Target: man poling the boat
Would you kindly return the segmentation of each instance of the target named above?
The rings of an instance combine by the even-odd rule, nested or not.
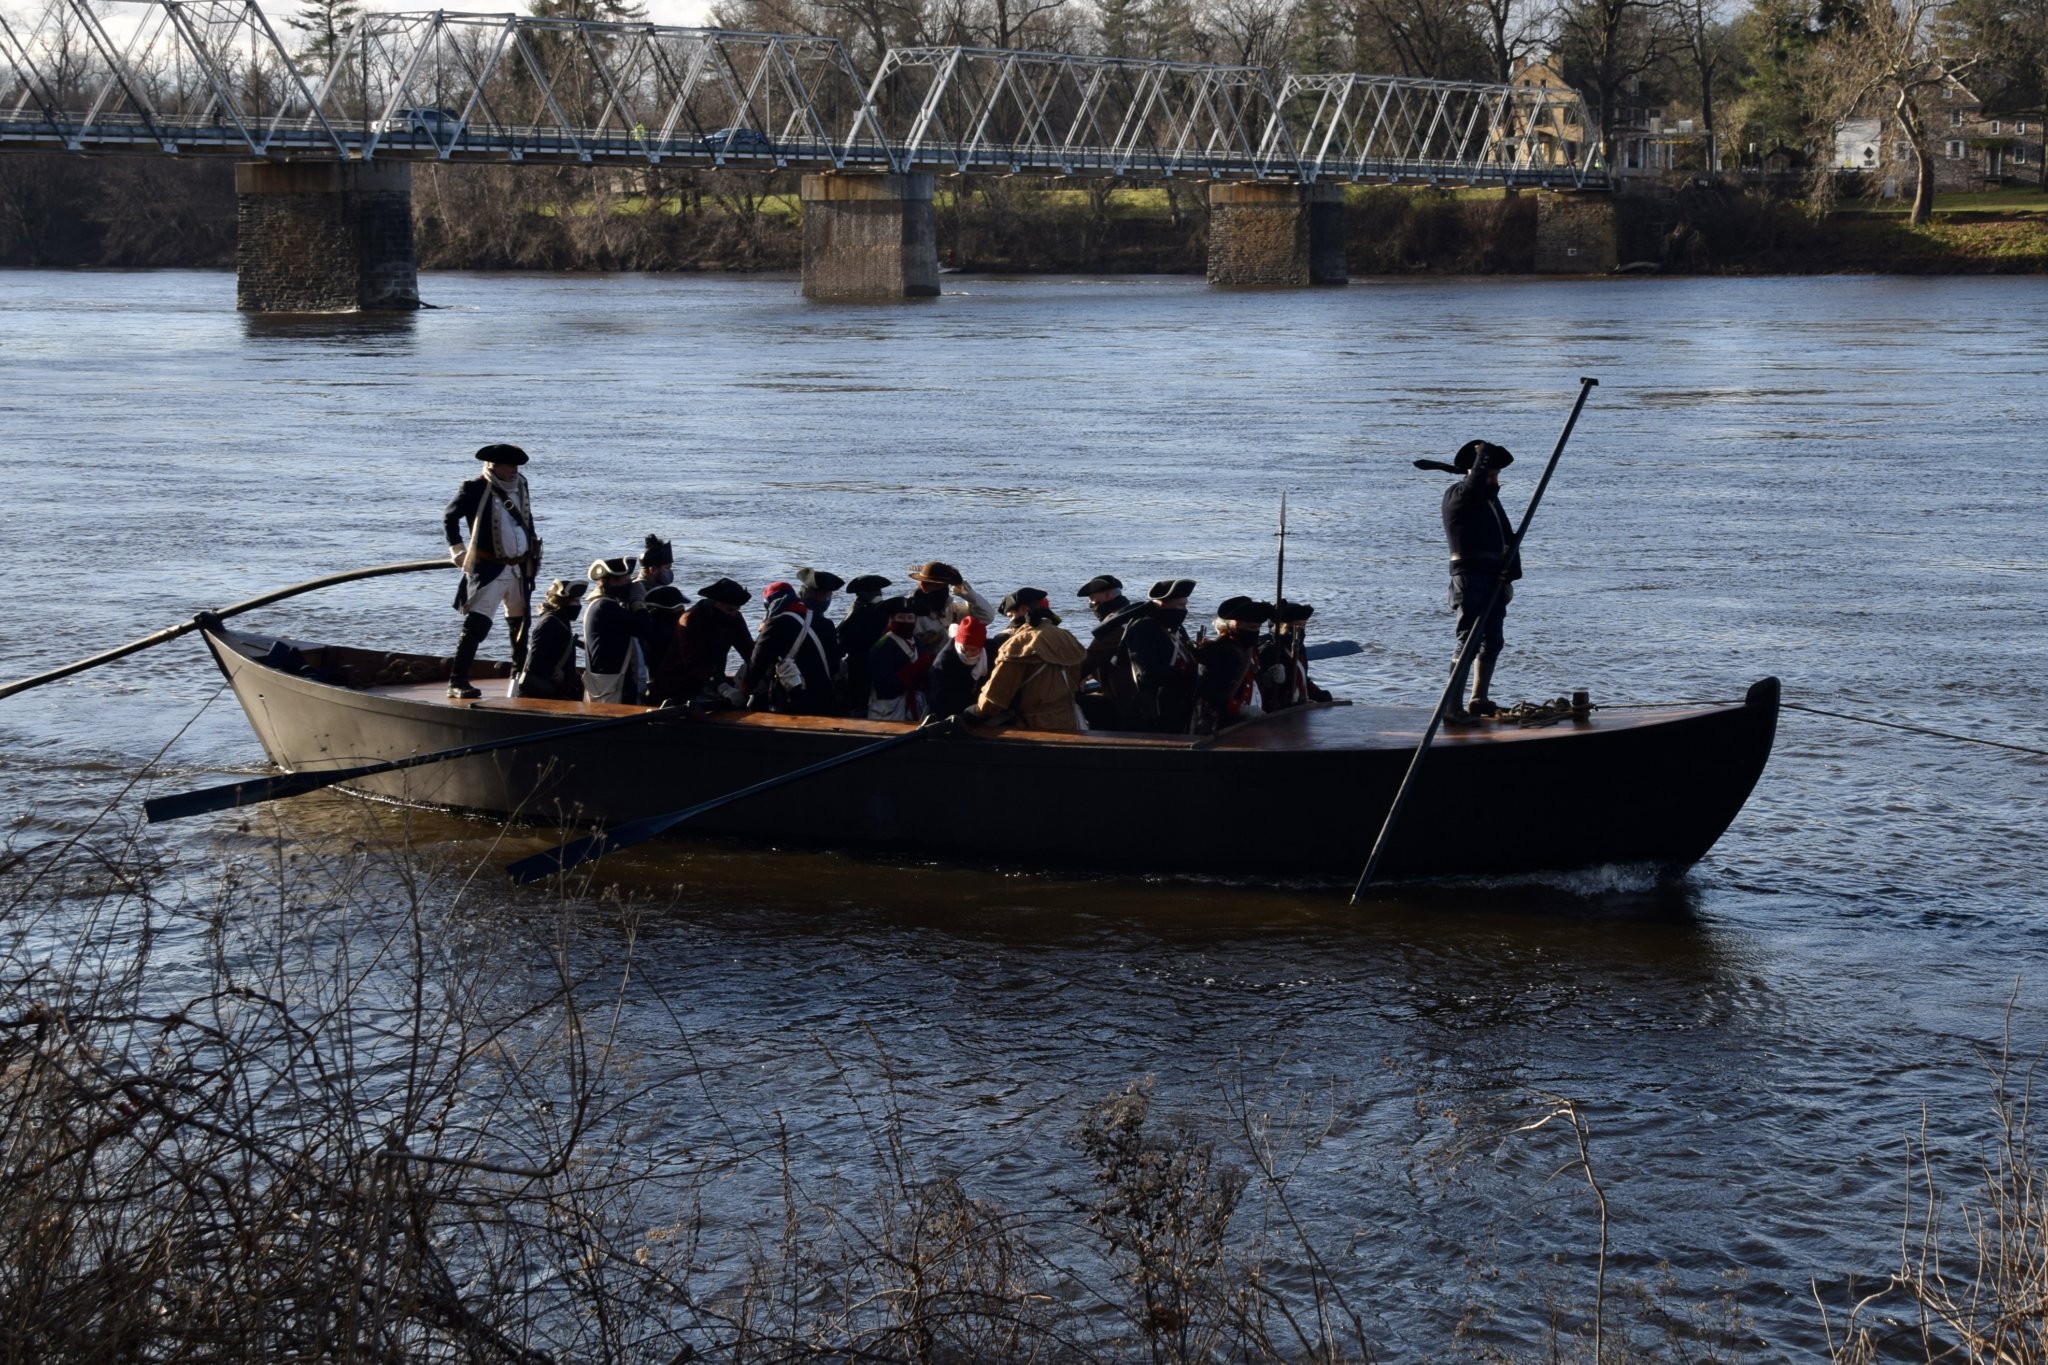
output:
[[[1511,583],[1523,575],[1510,521],[1499,499],[1499,471],[1512,464],[1513,456],[1505,447],[1474,439],[1460,448],[1452,464],[1417,459],[1416,467],[1460,474],[1461,478],[1444,492],[1442,518],[1450,556],[1449,606],[1456,614],[1456,634],[1461,660],[1475,657],[1463,647],[1473,631],[1480,632],[1470,701],[1464,700],[1465,672],[1459,669],[1452,690],[1453,703],[1444,718],[1446,724],[1466,724],[1497,713],[1488,691],[1504,640],[1504,616],[1513,595]]]
[[[464,616],[447,690],[451,698],[474,699],[482,694],[469,681],[478,647],[489,633],[494,615],[502,611],[507,619],[515,675],[523,665],[526,653],[530,596],[541,561],[541,541],[535,528],[527,480],[520,471],[530,458],[521,447],[501,443],[482,446],[473,457],[486,465],[482,474],[462,483],[444,511],[444,532],[451,560],[465,571],[453,605]],[[464,520],[470,522],[466,536],[461,528]]]

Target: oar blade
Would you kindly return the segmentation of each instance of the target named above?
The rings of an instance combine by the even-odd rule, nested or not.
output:
[[[1352,640],[1334,640],[1307,645],[1303,651],[1304,658],[1311,662],[1353,656],[1364,652],[1363,647],[1359,642]]]
[[[286,798],[321,789],[349,778],[351,771],[326,770],[286,774],[274,777],[245,780],[190,792],[151,798],[143,803],[147,823],[157,824]]]
[[[526,885],[541,881],[602,855],[612,847],[605,834],[599,834],[575,840],[514,862],[506,869],[514,884]]]

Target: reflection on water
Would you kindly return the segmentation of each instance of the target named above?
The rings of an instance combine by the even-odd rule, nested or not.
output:
[[[286,324],[235,316],[225,275],[14,275],[0,294],[1,572],[60,603],[0,640],[0,676],[20,676],[317,571],[438,554],[440,508],[485,439],[525,445],[553,571],[672,535],[685,587],[728,574],[754,585],[812,563],[849,576],[944,557],[992,594],[1036,582],[1062,603],[1089,576],[1198,578],[1198,606],[1271,585],[1272,511],[1289,491],[1288,586],[1317,605],[1316,629],[1366,648],[1319,675],[1342,695],[1426,703],[1448,655],[1435,479],[1408,464],[1485,434],[1541,464],[1583,372],[1602,377],[1535,525],[1500,678],[1510,696],[1590,689],[1598,702],[1734,697],[1763,674],[1782,675],[1790,700],[2047,746],[2041,481],[1981,473],[2031,467],[2048,281],[1374,281],[1336,292],[1218,294],[1191,280],[970,280],[922,308],[820,309],[784,280],[432,276],[438,311]],[[615,858],[575,901],[584,958],[636,965],[626,1030],[649,1067],[688,1068],[694,1088],[646,1097],[648,1122],[675,1151],[723,1151],[787,1131],[807,1175],[859,1171],[871,1150],[848,1098],[893,1085],[929,1158],[1008,1207],[1045,1208],[1077,1177],[1071,1130],[1085,1104],[1150,1074],[1166,1110],[1213,1130],[1226,1085],[1243,1082],[1278,1111],[1313,1093],[1327,1127],[1297,1187],[1320,1242],[1375,1303],[1393,1355],[1438,1355],[1468,1306],[1485,1341],[1537,1336],[1543,1288],[1586,1272],[1594,1235],[1582,1188],[1546,1180],[1561,1154],[1514,1133],[1544,1093],[1580,1102],[1612,1205],[1615,1264],[1649,1275],[1667,1258],[1688,1295],[1735,1277],[1758,1334],[1790,1356],[1817,1346],[1807,1281],[1884,1269],[1895,1232],[1899,1144],[1929,1104],[1960,1163],[1984,1109],[1975,1050],[1998,1035],[2017,978],[2016,1045],[2048,1045],[2033,821],[2045,791],[2038,761],[1791,713],[1756,797],[1708,861],[1672,884],[1613,869],[1569,879],[1393,887],[1361,908],[1287,884],[1067,879],[1022,869],[854,860],[819,851],[832,811],[770,851],[678,838]],[[77,831],[188,721],[140,794],[183,790],[256,765],[257,747],[199,648],[186,641],[0,704],[5,836],[16,845]],[[543,837],[329,796],[139,836],[193,884],[282,831],[301,847],[412,842],[437,863],[456,909],[514,960],[547,961],[551,931],[497,873]],[[251,618],[295,635],[445,650],[456,623],[442,581],[384,579]],[[741,1165],[720,1188],[720,1217],[756,1214],[774,1182]],[[1227,837],[1229,810],[1189,813]],[[1517,818],[1475,800],[1474,825]]]

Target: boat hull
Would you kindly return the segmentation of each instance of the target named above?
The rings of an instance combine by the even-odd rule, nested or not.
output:
[[[1160,736],[964,731],[909,745],[701,816],[686,833],[937,859],[1154,874],[1210,874],[1349,881],[1358,875],[1408,765],[1427,714],[1411,709],[1322,707],[1268,717],[1209,741]],[[1680,869],[1702,858],[1738,814],[1768,759],[1777,721],[1778,684],[1766,678],[1741,703],[1658,717],[1594,718],[1523,731],[1496,725],[1439,734],[1383,866],[1386,877],[1492,876],[1634,864]],[[610,824],[687,807],[901,733],[903,727],[879,722],[740,714],[705,717],[666,713],[622,728],[365,778],[346,787],[382,799],[521,820],[545,828]],[[217,626],[205,637],[271,760],[292,771],[355,765],[554,729],[639,708],[557,702],[446,702],[433,659],[279,643]]]

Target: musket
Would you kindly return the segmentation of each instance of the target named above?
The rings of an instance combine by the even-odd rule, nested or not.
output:
[[[1278,545],[1276,569],[1276,585],[1274,597],[1275,608],[1284,600],[1284,584],[1287,494],[1283,491],[1279,514]]]

